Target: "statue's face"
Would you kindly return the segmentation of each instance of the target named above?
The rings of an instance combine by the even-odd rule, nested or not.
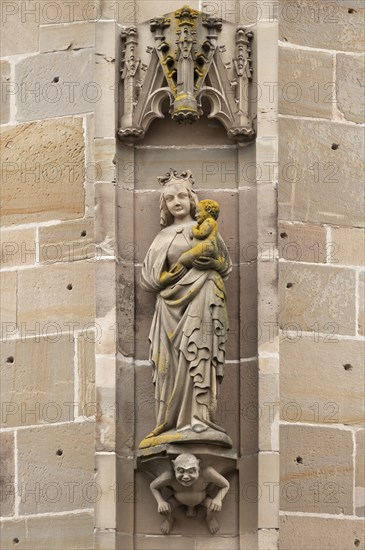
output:
[[[196,219],[199,225],[200,224],[209,216],[209,213],[206,211],[204,206],[199,203],[198,204],[196,208]]]
[[[191,206],[188,192],[185,186],[181,184],[177,183],[176,184],[172,184],[167,187],[164,193],[164,197],[166,202],[167,207],[169,211],[175,219],[182,219],[189,215]]]
[[[185,486],[189,486],[193,484],[199,477],[199,463],[197,459],[179,459],[179,457],[174,461],[174,465],[175,475],[177,480],[181,485]]]

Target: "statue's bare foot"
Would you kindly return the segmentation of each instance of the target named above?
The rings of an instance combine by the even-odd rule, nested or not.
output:
[[[165,535],[165,534],[169,534],[173,524],[173,520],[172,517],[171,517],[164,519],[164,520],[161,524],[160,529],[161,533]]]
[[[215,517],[213,516],[208,515],[207,520],[208,525],[209,529],[212,534],[216,534],[219,531],[220,527],[219,523]]]
[[[196,508],[192,506],[188,506],[186,512],[186,516],[190,518],[195,517],[197,514]]]

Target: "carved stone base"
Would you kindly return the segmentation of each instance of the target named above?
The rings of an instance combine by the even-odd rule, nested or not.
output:
[[[143,439],[139,445],[139,449],[147,449],[171,443],[195,443],[212,445],[216,445],[221,447],[232,448],[232,440],[226,433],[209,428],[207,430],[197,433],[192,429],[188,429],[181,431],[171,430],[160,435]]]

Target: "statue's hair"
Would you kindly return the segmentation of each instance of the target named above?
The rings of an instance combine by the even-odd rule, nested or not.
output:
[[[161,229],[173,223],[174,219],[173,215],[169,212],[164,194],[168,187],[167,185],[163,190],[160,196],[160,223]],[[176,181],[176,184],[182,185],[185,187],[189,197],[190,203],[190,213],[193,219],[195,219],[196,207],[198,200],[197,196],[195,192],[192,188],[186,181],[182,180],[180,181]]]
[[[204,210],[208,213],[216,220],[217,220],[219,216],[220,210],[219,204],[215,201],[210,199],[200,200],[199,204],[203,206]]]

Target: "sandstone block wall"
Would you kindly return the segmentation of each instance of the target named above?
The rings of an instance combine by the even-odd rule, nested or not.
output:
[[[364,333],[363,329],[364,225],[363,207],[364,95],[361,76],[364,69],[364,3],[355,1],[317,2],[302,0],[293,2],[282,0],[281,5],[279,31],[279,153],[280,171],[279,182],[280,324],[281,330],[280,353],[280,480],[281,486],[280,549],[364,548],[364,491],[362,477],[359,473],[364,455],[363,435],[364,431]]]
[[[175,547],[277,549],[279,525],[281,549],[363,549],[364,479],[363,355],[365,331],[362,179],[364,140],[363,80],[364,60],[364,6],[362,0],[221,0],[189,2],[191,6],[234,22],[254,25],[254,64],[257,77],[257,142],[243,151],[228,140],[222,127],[214,120],[197,122],[192,131],[180,130],[167,118],[152,125],[143,143],[135,148],[116,146],[119,35],[121,28],[182,7],[178,0],[54,0],[2,0],[1,7],[1,253],[1,481],[2,547],[7,548],[57,548],[126,548],[138,526],[137,548],[161,548],[154,503],[139,498],[146,482],[139,478],[134,495],[132,449],[148,430],[154,402],[147,359],[147,336],[154,303],[135,285],[146,250],[158,228],[157,204],[156,177],[170,167],[193,170],[201,197],[212,193],[222,204],[221,230],[232,255],[234,270],[228,284],[231,331],[219,417],[239,448],[241,488],[233,480],[221,536],[214,540],[200,532],[170,539]],[[137,499],[144,507],[145,523],[133,515]],[[280,289],[277,293],[277,246],[279,250]],[[281,116],[277,129],[277,101]],[[246,491],[253,486],[257,498]]]
[[[115,23],[101,19],[101,2],[16,0],[1,3],[1,200],[1,394],[1,511],[2,519],[1,544],[3,548],[95,548],[94,529],[115,528],[114,414],[115,339],[114,254],[114,109]]]

